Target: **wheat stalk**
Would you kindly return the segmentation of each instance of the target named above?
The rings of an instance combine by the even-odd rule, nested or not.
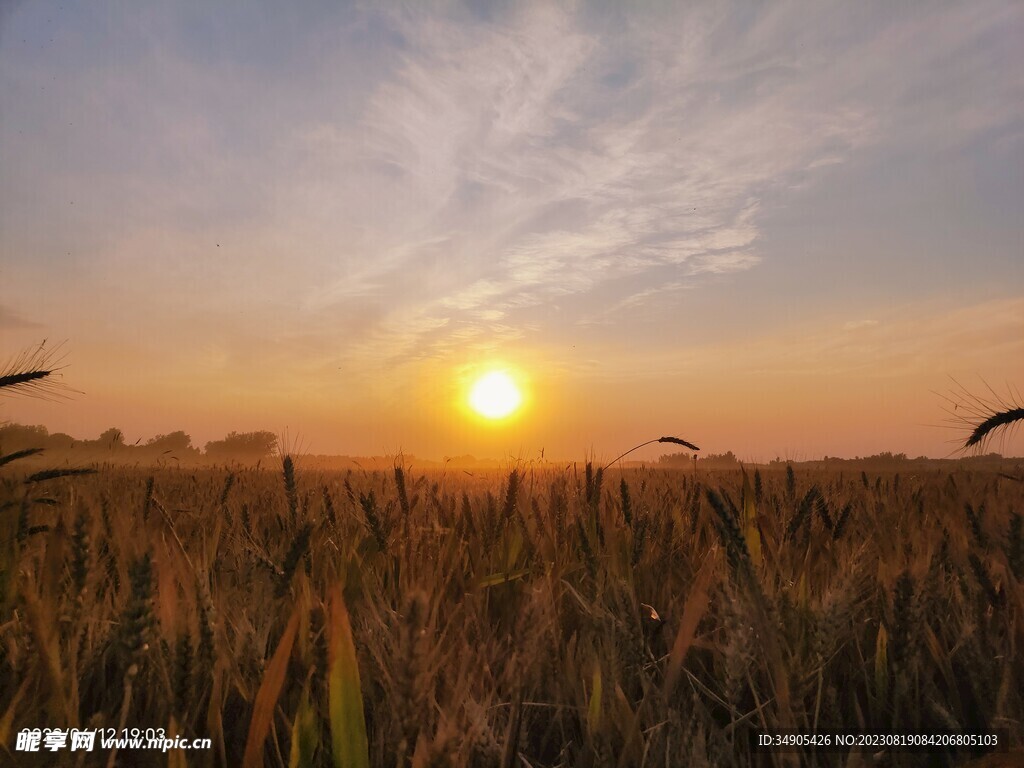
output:
[[[3,456],[0,456],[0,466],[6,465],[6,464],[19,459],[24,458],[41,453],[44,450],[41,448],[28,448],[30,449],[19,450]]]
[[[629,454],[647,445],[654,443],[670,443],[680,445],[695,451],[699,451],[699,448],[691,443],[680,438],[668,436],[664,436],[659,438],[650,440],[640,444],[630,449],[617,457],[606,465],[606,467],[614,464]]]
[[[19,394],[46,400],[65,397],[67,392],[74,391],[53,377],[62,367],[63,355],[59,353],[62,345],[47,350],[45,340],[37,347],[28,349],[18,354],[0,369],[0,394]]]
[[[986,382],[982,381],[992,396],[983,397],[972,393],[953,379],[957,387],[949,396],[939,394],[952,408],[945,411],[951,416],[950,424],[970,430],[960,450],[983,449],[991,437],[998,431],[1009,432],[1024,419],[1024,401],[1019,393],[1011,388],[1008,397],[999,396]]]
[[[970,436],[965,443],[965,448],[969,448],[983,443],[994,430],[1012,425],[1019,421],[1024,420],[1024,408],[1014,408],[994,413],[975,427]]]

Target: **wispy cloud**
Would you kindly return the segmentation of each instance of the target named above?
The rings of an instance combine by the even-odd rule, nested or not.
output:
[[[25,318],[19,314],[1,305],[0,306],[0,329],[7,330],[12,330],[33,329],[42,327],[40,323]]]
[[[843,324],[843,329],[847,331],[856,331],[860,329],[870,328],[877,325],[879,321],[871,319],[864,319],[862,320],[851,320]]]
[[[789,38],[804,8],[782,4],[738,27],[730,14],[686,11],[656,19],[639,14],[613,36],[595,33],[583,13],[529,4],[499,23],[475,24],[409,11],[389,18],[406,42],[399,68],[376,88],[359,128],[371,137],[359,148],[368,163],[386,171],[400,206],[386,209],[395,245],[365,259],[355,274],[316,290],[310,300],[324,307],[362,291],[381,291],[414,275],[419,290],[383,317],[367,349],[398,335],[425,356],[491,334],[497,347],[502,325],[516,325],[533,307],[619,283],[623,286],[610,309],[631,307],[658,293],[677,291],[701,275],[743,271],[758,265],[759,202],[818,169],[846,161],[861,148],[884,139],[884,131],[913,112],[900,104],[910,93],[927,91],[939,51],[927,38],[936,31],[947,45],[964,44],[990,31],[1006,14],[955,11],[960,30],[940,13],[853,26],[838,52],[836,40],[802,34],[799,47]],[[908,39],[924,48],[896,73],[888,66]],[[870,75],[888,80],[880,94],[863,90],[864,57]],[[561,321],[591,323],[595,315],[590,311]],[[659,283],[638,286],[627,278],[646,275]]]
[[[941,381],[951,375],[981,375],[997,369],[1014,376],[1024,375],[1024,343],[1024,299],[1011,298],[952,305],[936,301],[917,302],[888,310],[878,319],[842,322],[820,321],[804,327],[787,326],[750,332],[744,339],[711,345],[692,344],[663,353],[645,349],[638,353],[622,352],[620,369],[635,376],[687,377],[713,380],[739,376],[741,380],[793,381],[794,391],[816,388],[822,379],[845,379],[862,382],[874,380],[922,380]],[[796,383],[803,378],[812,383]]]
[[[602,73],[621,65],[599,50],[599,40],[576,29],[572,18],[554,11],[533,9],[505,27],[481,29],[450,23],[404,18],[395,20],[416,41],[394,80],[381,85],[364,120],[375,136],[365,151],[397,174],[395,184],[414,191],[417,199],[394,222],[403,242],[356,274],[315,293],[317,305],[350,295],[362,285],[379,287],[411,271],[424,276],[424,289],[414,310],[431,329],[444,322],[487,329],[510,313],[662,265],[687,265],[683,273],[716,272],[747,268],[757,261],[748,249],[756,237],[749,184],[736,185],[731,168],[715,169],[715,160],[695,145],[702,128],[686,128],[681,119],[689,101],[674,94],[678,81],[657,85],[651,72],[628,84],[626,91],[652,91],[640,108],[602,107],[622,94],[602,85]],[[410,236],[440,232],[449,260],[442,267],[431,258],[429,240],[424,247],[409,247]],[[677,147],[663,145],[657,135],[672,121],[681,128]],[[409,331],[409,306],[400,311],[403,328]],[[439,279],[427,272],[440,266],[448,272]],[[753,174],[763,182],[766,169]]]

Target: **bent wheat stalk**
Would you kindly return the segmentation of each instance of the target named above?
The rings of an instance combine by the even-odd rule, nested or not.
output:
[[[661,443],[671,443],[683,446],[694,451],[699,451],[700,449],[691,443],[680,438],[668,436],[664,436],[659,438],[650,440],[636,446],[625,452],[607,464],[605,468],[614,464],[629,454],[645,446],[656,442]]]
[[[965,449],[983,443],[994,430],[1012,425],[1019,421],[1024,420],[1024,408],[1014,408],[994,413],[976,426],[965,443]]]
[[[1005,398],[997,394],[987,383],[985,385],[993,397],[983,397],[973,394],[957,382],[959,388],[943,399],[953,406],[953,410],[948,412],[953,417],[952,422],[961,425],[969,431],[961,449],[983,448],[991,437],[998,431],[1005,433],[1012,430],[1019,422],[1024,421],[1024,404],[1019,393],[1011,388],[1009,396]]]

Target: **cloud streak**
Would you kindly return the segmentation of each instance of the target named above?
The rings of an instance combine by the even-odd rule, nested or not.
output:
[[[914,115],[901,102],[917,90],[925,94],[940,50],[927,42],[936,31],[946,50],[990,32],[1007,15],[999,6],[990,14],[962,10],[861,25],[837,52],[828,34],[792,45],[791,30],[806,9],[780,3],[738,31],[730,15],[685,10],[667,19],[636,18],[613,39],[594,32],[580,14],[529,4],[496,24],[469,24],[408,11],[389,18],[407,42],[400,67],[374,91],[360,126],[371,137],[360,149],[377,167],[386,167],[403,206],[388,224],[398,243],[376,259],[367,258],[358,274],[317,290],[309,301],[324,307],[415,274],[422,290],[384,317],[366,347],[393,347],[397,336],[408,340],[390,357],[398,361],[412,348],[443,356],[470,337],[501,336],[500,325],[515,325],[535,307],[649,274],[660,281],[614,297],[612,310],[630,308],[661,292],[675,292],[702,276],[746,271],[758,265],[759,203],[820,169],[848,161],[861,148],[885,140],[884,131]],[[988,97],[986,120],[953,114],[949,133],[964,136],[1006,118],[1007,109]],[[909,39],[922,43],[923,50],[896,74],[885,68]],[[868,76],[890,81],[878,95],[864,92],[860,64],[868,56]],[[821,66],[828,56],[842,64]]]

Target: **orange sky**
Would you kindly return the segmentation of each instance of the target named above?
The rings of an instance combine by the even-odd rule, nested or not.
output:
[[[114,425],[122,429],[130,441],[184,428],[199,446],[232,430],[286,430],[315,453],[392,454],[401,451],[429,458],[469,453],[482,457],[535,457],[543,447],[549,457],[578,457],[591,452],[607,459],[646,439],[672,433],[697,443],[706,453],[731,451],[748,460],[866,455],[883,451],[943,457],[963,431],[948,426],[943,397],[955,388],[952,376],[976,394],[987,394],[977,372],[984,370],[992,387],[1006,395],[1006,382],[1024,381],[1024,299],[985,302],[957,310],[925,305],[898,309],[870,320],[820,323],[815,329],[783,328],[727,343],[688,345],[658,353],[609,344],[586,353],[526,345],[509,355],[476,361],[416,361],[347,375],[304,367],[297,357],[260,377],[254,370],[238,374],[206,352],[161,356],[161,347],[136,351],[138,365],[126,365],[124,347],[99,344],[71,344],[63,380],[84,392],[64,402],[6,398],[3,417],[89,438]],[[515,371],[524,384],[525,404],[515,416],[493,423],[472,414],[466,400],[474,376],[493,367]],[[1012,456],[1024,453],[1019,434],[992,447]],[[637,457],[654,457],[667,451],[654,445]]]

